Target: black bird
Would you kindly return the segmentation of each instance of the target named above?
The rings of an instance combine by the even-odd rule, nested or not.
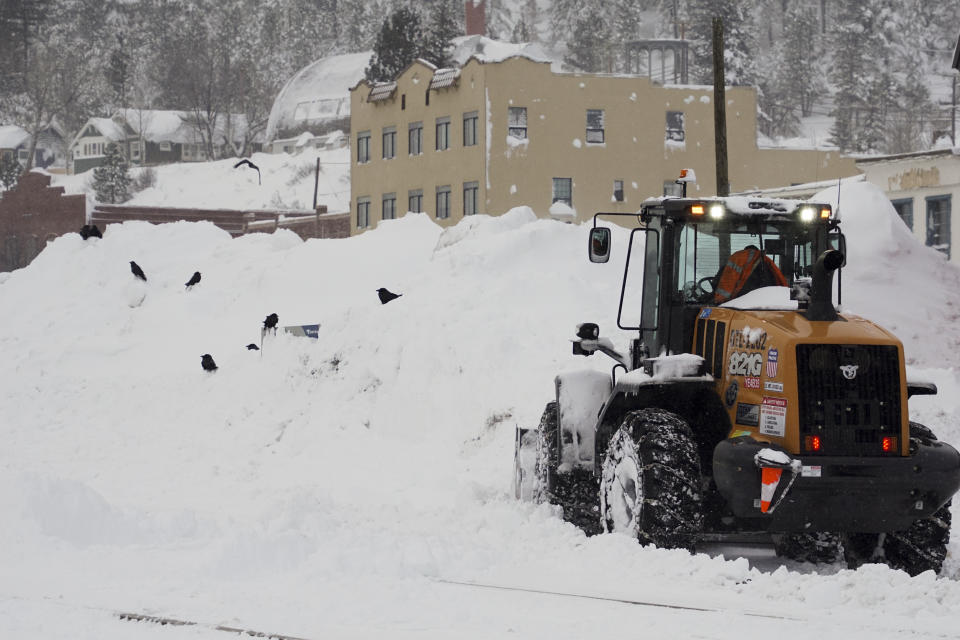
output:
[[[259,348],[255,343],[251,343],[246,346],[247,350],[259,350]]]
[[[193,275],[185,285],[188,289],[201,281],[201,275],[199,271],[195,271]]]
[[[218,368],[214,360],[210,354],[203,354],[201,357],[201,362],[202,368],[206,371],[216,371]]]
[[[148,281],[143,271],[137,263],[133,261],[130,261],[130,265],[131,271],[134,276],[144,281]]]
[[[102,235],[97,225],[83,225],[83,226],[80,232],[81,237],[85,240],[91,237],[102,238]]]
[[[235,164],[233,168],[238,168],[244,165],[246,165],[258,172],[258,185],[262,184],[261,181],[261,175],[259,167],[251,162],[249,159],[244,158],[239,161]]]
[[[380,287],[377,291],[380,300],[383,305],[397,298],[402,296],[402,294],[396,294],[391,292],[385,288]]]
[[[263,324],[264,330],[269,329],[276,329],[278,322],[278,316],[275,312],[265,317]]]

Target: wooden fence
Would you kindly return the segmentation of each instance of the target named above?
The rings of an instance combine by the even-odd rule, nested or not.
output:
[[[179,208],[97,204],[90,216],[89,224],[96,224],[102,231],[107,225],[137,220],[157,224],[180,221],[209,221],[235,237],[252,233],[270,233],[280,229],[289,229],[304,239],[313,238],[344,238],[350,236],[349,213],[327,213],[325,206],[319,206],[316,212],[299,210],[242,210]]]

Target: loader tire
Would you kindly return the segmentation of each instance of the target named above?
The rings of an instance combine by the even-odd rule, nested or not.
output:
[[[941,570],[949,542],[952,516],[949,501],[930,516],[916,521],[907,530],[889,533],[873,534],[856,533],[848,534],[844,545],[848,566],[853,569],[864,563],[875,562],[885,563],[892,568],[905,571],[912,576],[931,570],[937,573]],[[938,440],[932,431],[924,425],[910,421],[910,453],[914,455],[920,443],[927,443]]]
[[[776,555],[796,561],[817,564],[827,564],[835,562],[843,558],[840,534],[827,532],[814,532],[812,533],[789,533],[781,534],[775,538],[774,545]]]
[[[564,520],[578,526],[588,535],[600,534],[598,495],[598,484],[590,470],[576,468],[567,472],[560,472],[558,468],[560,461],[560,443],[558,406],[556,402],[551,402],[546,405],[537,433],[537,459],[534,472],[535,476],[533,494],[534,502],[555,504],[561,507]]]
[[[542,415],[537,431],[537,453],[534,474],[533,500],[537,503],[552,502],[552,492],[556,485],[556,471],[559,459],[559,413],[556,401],[547,404]]]
[[[640,543],[666,548],[684,548],[692,551],[703,525],[701,476],[698,451],[689,425],[677,415],[659,408],[648,408],[626,413],[619,429],[612,437],[603,463],[600,492],[601,521],[605,531],[626,533],[637,538]]]

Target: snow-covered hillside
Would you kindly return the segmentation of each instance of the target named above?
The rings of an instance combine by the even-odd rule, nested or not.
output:
[[[549,507],[516,503],[510,492],[514,427],[534,425],[551,394],[553,374],[568,367],[608,368],[608,361],[573,357],[569,341],[577,322],[593,320],[622,347],[628,336],[613,329],[626,235],[615,234],[612,262],[594,266],[584,256],[588,228],[539,219],[525,208],[496,217],[477,216],[443,232],[425,215],[408,215],[354,239],[301,241],[289,231],[232,239],[210,224],[111,226],[100,240],[61,236],[27,268],[0,276],[0,308],[5,309],[0,362],[0,513],[0,635],[7,637],[83,638],[222,638],[216,624],[312,638],[475,638],[690,637],[873,638],[954,636],[960,609],[960,540],[955,533],[942,577],[906,575],[875,565],[857,571],[736,558],[737,548],[696,555],[646,548],[618,534],[587,538]],[[845,306],[898,332],[919,373],[941,385],[941,396],[911,400],[911,410],[948,441],[959,442],[956,309],[960,307],[960,273],[911,237],[873,186],[844,187],[842,210],[851,259],[842,276]],[[259,352],[244,347],[260,340],[261,321],[275,311],[282,325],[320,323],[319,340],[269,335]],[[197,621],[202,626],[166,627],[118,620],[118,610]],[[212,353],[220,369],[211,375],[199,367],[201,354]],[[586,597],[493,589],[461,583],[544,590]],[[404,294],[385,306],[376,297],[378,286]],[[127,262],[136,259],[149,279],[143,284],[131,276]],[[679,609],[596,600],[592,596],[684,607]],[[196,269],[204,279],[189,292],[183,284]]]

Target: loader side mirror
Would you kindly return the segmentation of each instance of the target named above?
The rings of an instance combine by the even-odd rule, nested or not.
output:
[[[827,239],[828,248],[840,251],[843,255],[843,260],[840,266],[841,268],[846,266],[846,258],[847,252],[846,247],[845,236],[840,232],[836,232],[828,234]]]
[[[609,259],[610,255],[611,233],[609,228],[605,227],[595,227],[591,229],[588,248],[590,261],[594,263],[606,263]]]

